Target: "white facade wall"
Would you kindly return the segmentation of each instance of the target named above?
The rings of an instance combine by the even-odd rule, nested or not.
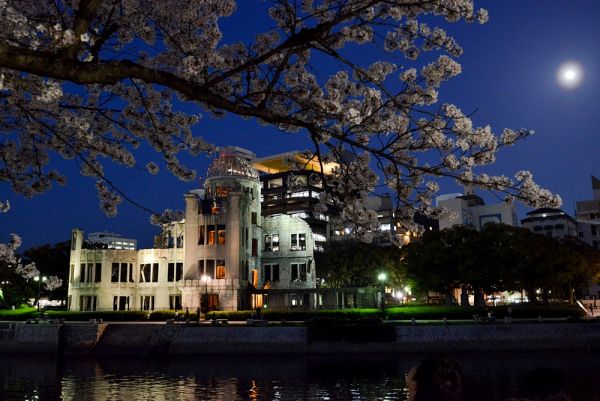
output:
[[[438,201],[438,206],[446,208],[454,214],[453,218],[443,218],[439,220],[439,226],[440,230],[451,227],[455,225],[468,225],[472,226],[477,230],[481,230],[486,223],[499,223],[514,226],[518,225],[516,213],[514,206],[501,203],[490,205],[481,205],[469,206],[468,200],[458,197],[451,199],[443,199]]]

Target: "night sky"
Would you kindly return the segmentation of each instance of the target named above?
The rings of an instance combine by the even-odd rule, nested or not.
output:
[[[564,202],[563,209],[572,214],[577,200],[591,199],[590,174],[600,176],[600,105],[600,0],[492,0],[476,2],[476,6],[488,8],[491,20],[485,25],[459,23],[446,26],[447,32],[454,36],[465,50],[459,61],[464,69],[462,75],[442,85],[439,101],[454,103],[466,113],[474,112],[474,125],[490,125],[498,135],[505,126],[516,129],[523,127],[537,131],[535,135],[520,143],[499,153],[496,164],[485,169],[489,173],[513,176],[516,171],[523,169],[531,170],[537,183],[562,196]],[[64,187],[55,187],[48,193],[29,199],[14,195],[8,185],[0,184],[0,199],[11,201],[11,211],[0,215],[0,242],[7,241],[11,232],[18,233],[24,241],[21,251],[31,246],[68,240],[72,228],[78,227],[87,232],[112,231],[138,240],[140,247],[150,247],[157,228],[149,224],[147,213],[125,202],[119,208],[118,217],[108,218],[99,209],[93,180],[79,175],[78,168],[73,161],[64,161],[56,157],[52,165],[68,176],[68,184]],[[247,148],[261,156],[310,147],[305,133],[287,134],[232,116],[216,122],[201,110],[192,109],[205,115],[194,131],[217,145],[235,145]],[[154,210],[183,209],[183,193],[198,186],[198,181],[187,183],[179,181],[164,169],[156,176],[150,176],[145,171],[105,164],[107,176],[135,200]],[[237,14],[221,23],[225,41],[247,40],[248,35],[272,24],[264,10],[269,3],[257,0],[240,0]],[[573,60],[581,65],[584,75],[580,87],[565,90],[557,81],[557,72],[562,63]],[[206,155],[194,159],[184,158],[204,178],[210,159]],[[141,166],[157,156],[150,151],[136,155]],[[442,183],[440,194],[461,191],[453,183]],[[335,66],[325,65],[318,71],[325,80]],[[365,54],[366,58],[385,59],[387,55]],[[519,218],[523,217],[527,209],[519,207]],[[433,22],[445,26],[442,20],[429,18]],[[398,59],[391,61],[401,64],[406,61]],[[495,198],[484,196],[487,201],[493,202]]]

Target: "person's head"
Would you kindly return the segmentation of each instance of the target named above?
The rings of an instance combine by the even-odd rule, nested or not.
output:
[[[571,399],[568,394],[566,380],[562,372],[557,369],[545,367],[541,367],[532,370],[525,374],[521,380],[521,386],[522,396],[533,401],[570,401]]]
[[[409,401],[459,401],[463,400],[463,376],[461,366],[446,354],[437,353],[428,356],[422,360],[419,364],[410,371],[407,377],[407,386],[409,389]]]

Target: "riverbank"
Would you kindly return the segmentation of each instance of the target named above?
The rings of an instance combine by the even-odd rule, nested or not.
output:
[[[8,323],[0,324],[0,354],[107,355],[186,355],[217,354],[221,355],[242,354],[339,354],[427,352],[448,350],[457,351],[508,351],[531,350],[600,349],[600,324],[591,322],[572,323],[540,323],[510,324],[500,323],[480,325],[415,325],[311,326],[307,327],[277,326],[254,327],[242,325],[218,326],[201,326],[181,324],[122,323],[118,324],[94,323],[40,324]]]

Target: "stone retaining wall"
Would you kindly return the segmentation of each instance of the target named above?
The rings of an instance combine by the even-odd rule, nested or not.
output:
[[[459,326],[408,326],[384,327],[391,335],[369,337],[369,331],[362,327],[358,335],[346,335],[344,341],[310,330],[327,330],[327,328],[287,327],[274,326],[262,327],[232,326],[226,327],[145,324],[127,325],[117,325],[121,337],[115,337],[103,339],[107,324],[18,324],[14,323],[0,329],[0,353],[40,353],[89,354],[97,350],[103,354],[129,353],[138,355],[229,354],[300,354],[402,352],[418,352],[451,350],[456,351],[537,350],[568,349],[600,349],[600,324],[584,323],[527,324],[509,325],[502,324]],[[138,341],[129,347],[127,339],[137,337]],[[343,329],[354,330],[350,327]],[[128,335],[130,329],[132,336]]]

